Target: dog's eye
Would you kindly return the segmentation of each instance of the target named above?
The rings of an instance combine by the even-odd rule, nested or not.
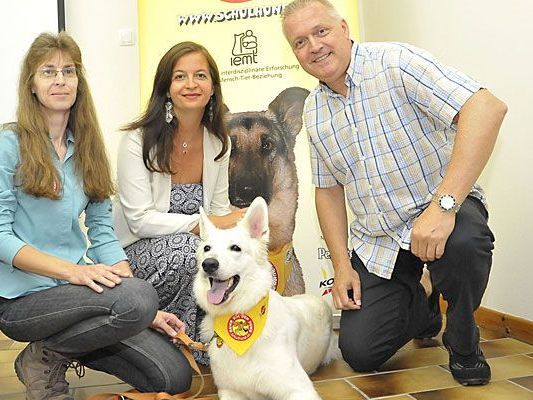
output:
[[[272,142],[269,140],[267,140],[262,143],[262,149],[267,150],[271,150],[272,148]]]
[[[241,248],[237,245],[232,245],[230,248],[230,250],[237,252],[240,252],[241,250]]]
[[[211,250],[211,246],[207,245],[205,245],[203,249],[205,253],[206,252],[207,252]]]

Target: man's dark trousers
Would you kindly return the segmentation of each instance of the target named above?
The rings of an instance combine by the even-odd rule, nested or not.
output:
[[[360,310],[343,311],[340,322],[339,345],[344,358],[355,371],[366,371],[375,370],[392,356],[401,347],[426,329],[430,320],[430,312],[425,292],[419,281],[421,276],[424,263],[409,251],[400,249],[394,268],[394,272],[390,280],[384,279],[368,272],[358,256],[353,251],[351,261],[360,278],[362,306]],[[474,351],[479,340],[479,336],[473,313],[479,306],[486,287],[492,262],[492,254],[494,237],[487,224],[488,214],[482,203],[478,199],[467,197],[456,216],[455,228],[447,241],[443,257],[428,264],[434,289],[438,291],[448,303],[446,331],[448,340],[454,351],[466,355]]]

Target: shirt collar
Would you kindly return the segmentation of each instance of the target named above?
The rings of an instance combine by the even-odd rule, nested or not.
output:
[[[67,143],[74,143],[75,141],[74,136],[71,130],[69,129],[67,129],[67,135],[66,137]]]
[[[66,135],[66,143],[67,151],[65,156],[63,162],[65,162],[72,156],[74,151],[74,147],[73,144],[75,143],[75,139],[73,134],[71,130],[67,128]],[[51,150],[55,155],[57,153],[51,149]],[[51,141],[51,138],[48,139]]]
[[[359,44],[352,42],[351,60],[346,75],[345,82],[349,85],[350,80],[354,86],[360,86],[362,79],[362,75],[364,56],[361,54],[362,50]]]
[[[352,86],[359,86],[361,82],[362,78],[363,56],[359,53],[361,53],[360,46],[356,43],[352,41],[351,58],[350,63],[346,71],[345,82],[348,87]],[[329,95],[339,95],[326,85],[323,81],[319,81],[319,86],[323,92]]]
[[[75,143],[74,135],[73,134],[71,130],[67,128],[66,135],[66,141],[67,147],[69,143]],[[49,140],[51,141],[52,140],[49,136]]]

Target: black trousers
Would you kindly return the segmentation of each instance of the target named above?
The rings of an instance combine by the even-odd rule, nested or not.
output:
[[[368,272],[358,256],[353,251],[351,261],[354,269],[358,272],[361,282],[362,308],[358,310],[343,311],[341,316],[339,338],[339,346],[346,362],[356,371],[366,371],[375,370],[392,356],[400,348],[427,328],[429,321],[429,308],[424,289],[419,283],[424,263],[409,251],[400,250],[394,267],[394,271],[390,280],[384,279]],[[487,224],[488,214],[481,201],[468,196],[456,216],[456,225],[446,244],[443,257],[428,264],[434,289],[438,291],[448,303],[446,332],[451,346],[457,352],[465,355],[474,351],[479,340],[479,336],[473,313],[479,306],[486,287],[492,262],[492,254],[494,237]]]

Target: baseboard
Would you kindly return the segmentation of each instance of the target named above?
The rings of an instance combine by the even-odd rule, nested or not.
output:
[[[475,318],[478,325],[484,328],[495,331],[506,337],[509,337],[520,340],[533,345],[533,321],[528,320],[523,318],[507,314],[485,307],[480,307],[475,313]],[[442,296],[440,300],[441,309],[444,313],[447,308],[447,302],[442,299]]]
[[[485,307],[480,307],[475,313],[475,318],[478,325],[482,327],[496,332],[502,335],[502,337],[510,337],[533,345],[533,321],[507,314]],[[333,323],[334,329],[339,329],[340,321],[340,313],[333,313]],[[443,313],[447,310],[447,302],[441,298],[440,303],[441,309]]]

